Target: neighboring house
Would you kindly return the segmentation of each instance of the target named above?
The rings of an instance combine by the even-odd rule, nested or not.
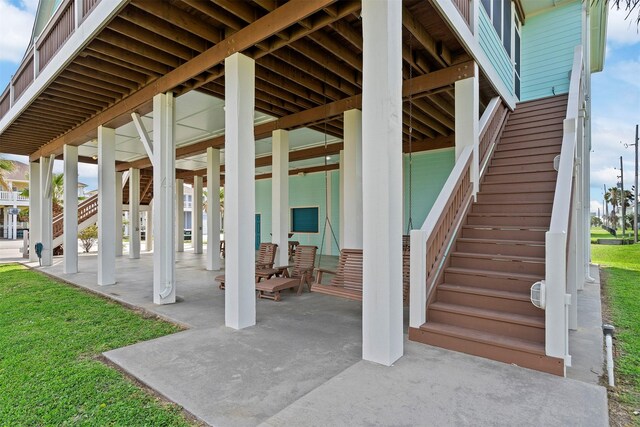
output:
[[[87,197],[87,194],[85,194],[85,189],[86,191],[87,184],[81,183],[79,181],[78,186],[78,198],[83,198]]]
[[[5,180],[12,190],[0,189],[0,217],[2,220],[2,228],[1,237],[7,239],[15,239],[20,238],[24,229],[27,228],[27,224],[20,221],[19,216],[15,212],[29,206],[29,198],[21,195],[22,191],[29,187],[29,165],[13,160],[14,170],[4,175]]]
[[[33,174],[50,174],[50,156],[62,154],[72,167],[80,159],[99,158],[100,205],[96,213],[100,232],[117,235],[99,254],[98,285],[114,284],[119,244],[120,189],[115,173],[129,173],[123,202],[138,220],[140,205],[153,204],[154,269],[153,302],[164,304],[176,302],[175,249],[181,250],[182,230],[202,219],[198,213],[186,211],[184,225],[175,211],[201,197],[203,176],[212,190],[225,186],[225,242],[234,254],[226,260],[226,325],[238,329],[255,324],[254,251],[259,241],[272,241],[285,249],[290,231],[301,244],[318,246],[324,254],[338,254],[340,248],[363,249],[363,358],[389,366],[403,354],[403,299],[410,312],[409,339],[563,375],[571,360],[567,330],[577,328],[577,294],[589,276],[589,156],[591,144],[590,76],[604,67],[607,2],[534,0],[320,1],[199,3],[188,1],[64,0],[51,16],[50,2],[41,2],[33,42],[9,86],[0,97],[0,151],[31,156],[32,196],[47,201]],[[219,270],[217,211],[209,217],[207,269]],[[52,264],[48,229],[36,231],[45,245],[43,265]],[[131,259],[139,256],[139,236],[134,232]],[[40,210],[40,224],[47,224],[49,209]],[[76,253],[65,252],[72,272]],[[180,197],[185,180],[195,186]],[[286,251],[279,252],[279,263],[289,263]],[[54,109],[56,125],[51,127],[47,114]],[[202,245],[194,241],[194,252],[202,252]]]

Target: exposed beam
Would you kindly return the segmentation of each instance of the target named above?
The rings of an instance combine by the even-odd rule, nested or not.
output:
[[[232,53],[243,51],[253,46],[257,43],[289,27],[297,22],[331,4],[336,0],[292,0],[272,12],[250,24],[197,56],[191,60],[154,81],[101,113],[93,117],[61,137],[54,140],[37,150],[30,158],[34,159],[52,153],[58,154],[65,144],[80,145],[95,136],[96,130],[99,125],[108,124],[115,119],[132,112],[141,105],[149,101],[154,95],[169,91],[221,62]]]

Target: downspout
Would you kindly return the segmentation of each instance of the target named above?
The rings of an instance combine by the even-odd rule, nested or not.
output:
[[[595,280],[590,274],[591,250],[591,240],[587,234],[590,229],[590,164],[591,142],[591,49],[590,36],[591,32],[590,9],[590,2],[585,2],[585,10],[584,37],[583,44],[585,51],[584,59],[585,81],[585,97],[584,134],[583,167],[583,190],[584,204],[583,204],[585,223],[584,255],[585,271],[585,281],[594,284]]]

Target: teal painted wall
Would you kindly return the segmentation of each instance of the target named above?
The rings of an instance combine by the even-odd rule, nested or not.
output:
[[[422,226],[442,187],[446,181],[455,163],[455,150],[452,148],[414,154],[412,158],[412,213],[412,221],[414,229],[418,229]],[[409,157],[405,155],[404,164],[404,222],[403,233],[406,233],[409,219]]]
[[[480,46],[491,62],[500,78],[508,89],[510,94],[514,94],[513,71],[512,63],[510,59],[483,6],[480,4],[479,11],[478,32],[479,42]]]
[[[326,204],[325,191],[325,173],[315,173],[302,176],[291,176],[289,182],[289,207],[312,207],[317,206],[319,210],[319,233],[296,233],[290,240],[296,240],[305,245],[315,245],[320,249],[322,245],[322,238],[325,221]],[[271,189],[272,183],[271,179],[256,180],[256,213],[261,214],[261,242],[271,242],[271,232],[272,206]],[[332,171],[328,173],[331,178],[331,204],[330,223],[339,241],[339,171]],[[331,237],[332,247],[332,254],[338,254],[338,247]],[[330,235],[330,230],[327,224],[326,235]],[[330,252],[325,249],[324,253]]]
[[[581,11],[581,1],[575,1],[555,8],[527,19],[522,29],[521,101],[541,98],[568,92],[569,88],[569,75],[572,65],[574,48],[581,43],[582,28]]]

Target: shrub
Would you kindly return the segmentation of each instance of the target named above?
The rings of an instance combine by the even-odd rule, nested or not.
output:
[[[82,246],[86,253],[88,253],[97,240],[98,234],[98,230],[97,225],[94,224],[86,228],[78,234],[78,236],[82,243]]]

